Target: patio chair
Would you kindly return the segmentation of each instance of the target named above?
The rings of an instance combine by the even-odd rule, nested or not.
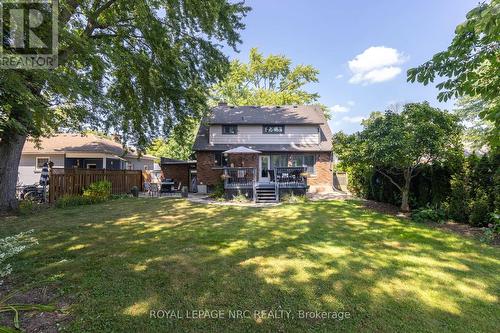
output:
[[[159,192],[159,187],[158,183],[151,183],[150,185],[151,189],[150,190],[151,196],[155,196],[156,197],[158,196],[160,191]]]
[[[144,191],[147,195],[151,195],[151,183],[149,182],[144,182]]]

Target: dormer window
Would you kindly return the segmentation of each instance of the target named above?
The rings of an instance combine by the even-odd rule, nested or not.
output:
[[[236,135],[238,131],[237,125],[223,125],[222,128],[222,134],[229,135]]]
[[[266,134],[283,134],[284,132],[284,125],[264,125],[263,128],[263,133]]]

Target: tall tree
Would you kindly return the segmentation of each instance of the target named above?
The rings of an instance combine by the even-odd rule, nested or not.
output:
[[[243,63],[237,60],[231,62],[229,73],[225,79],[214,86],[213,92],[213,96],[216,101],[224,101],[230,104],[237,105],[275,105],[298,104],[310,104],[317,101],[320,96],[316,93],[310,93],[303,89],[305,85],[312,82],[318,82],[317,76],[320,72],[310,65],[299,65],[292,68],[292,61],[284,55],[270,55],[266,57],[255,48],[250,50],[249,63]]]
[[[145,151],[149,154],[158,157],[166,157],[175,159],[186,160],[190,158],[193,153],[192,148],[199,125],[199,121],[192,119],[176,126],[172,131],[168,139],[160,138],[154,139],[151,144]]]
[[[481,117],[495,124],[492,135],[490,135],[492,147],[498,147],[500,143],[500,40],[500,0],[491,0],[488,4],[486,0],[466,14],[466,21],[456,27],[455,34],[451,44],[446,51],[437,53],[430,60],[416,68],[409,69],[407,73],[408,81],[413,82],[417,81],[426,85],[438,78],[444,78],[444,80],[435,86],[441,91],[438,95],[438,100],[445,101],[453,97],[458,97],[466,95],[481,99],[484,103],[484,111],[480,113]]]
[[[229,63],[217,43],[224,42],[234,48],[240,42],[239,31],[245,26],[240,22],[249,9],[241,2],[222,0],[93,0],[87,1],[61,0],[59,4],[59,66],[54,70],[0,70],[0,157],[0,210],[16,208],[15,187],[21,151],[27,136],[38,137],[52,133],[62,127],[78,129],[87,123],[89,127],[121,130],[124,141],[143,149],[161,130],[166,136],[173,126],[193,117],[199,117],[206,109],[206,99],[210,87],[222,78],[229,68]],[[9,39],[8,35],[2,42],[6,46]]]
[[[485,102],[481,99],[465,96],[458,99],[455,105],[454,113],[461,119],[465,127],[464,133],[464,142],[466,145],[474,150],[480,150],[486,146],[492,141],[491,135],[493,135],[493,123],[486,119],[481,118],[480,115],[487,107]]]
[[[405,212],[409,211],[409,195],[411,180],[416,176],[423,165],[450,160],[460,154],[461,150],[460,139],[460,129],[457,116],[432,107],[427,102],[423,103],[412,103],[404,105],[403,110],[399,113],[387,111],[383,114],[375,111],[363,124],[363,131],[350,135],[338,133],[334,136],[334,152],[345,166],[356,165],[369,166],[387,178],[401,193],[401,210]]]

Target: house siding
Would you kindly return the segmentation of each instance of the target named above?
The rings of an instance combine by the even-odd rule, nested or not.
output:
[[[145,166],[149,167],[146,169],[150,170],[154,170],[154,160],[147,159],[127,158],[126,159],[130,166],[132,170],[145,170],[144,166]]]
[[[285,125],[283,134],[263,134],[263,125],[238,125],[237,134],[222,134],[222,125],[211,125],[209,132],[209,142],[212,144],[286,144],[309,145],[320,144],[320,136],[319,127],[316,125]]]
[[[40,181],[40,170],[36,170],[36,157],[49,157],[52,162],[54,163],[54,167],[58,167],[60,168],[64,167],[64,155],[58,154],[23,154],[22,153],[18,170],[18,179],[17,183],[20,185],[31,185]]]
[[[103,167],[103,159],[101,158],[66,158],[65,160],[64,167],[67,168],[76,168],[74,167],[83,168],[87,168],[87,165],[91,164],[95,164],[96,165],[95,169],[102,169]]]

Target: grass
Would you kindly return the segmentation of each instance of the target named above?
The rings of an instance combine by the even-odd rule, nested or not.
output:
[[[36,216],[3,219],[0,223],[0,238],[33,228],[40,244],[21,254],[13,264],[15,281],[19,284],[49,279],[58,284],[66,294],[72,295],[74,303],[70,309],[72,320],[65,329],[72,332],[121,331],[153,332],[162,331],[182,332],[291,331],[329,332],[333,331],[496,332],[500,326],[500,250],[472,240],[393,217],[365,210],[355,201],[327,201],[259,208],[193,204],[181,199],[124,199],[96,205],[44,211]],[[251,310],[252,316],[242,319],[151,319],[150,310],[185,310],[223,310],[227,316],[229,310]],[[350,312],[350,319],[297,319],[298,310]],[[253,317],[254,310],[281,310],[291,311],[293,317],[278,319]]]

